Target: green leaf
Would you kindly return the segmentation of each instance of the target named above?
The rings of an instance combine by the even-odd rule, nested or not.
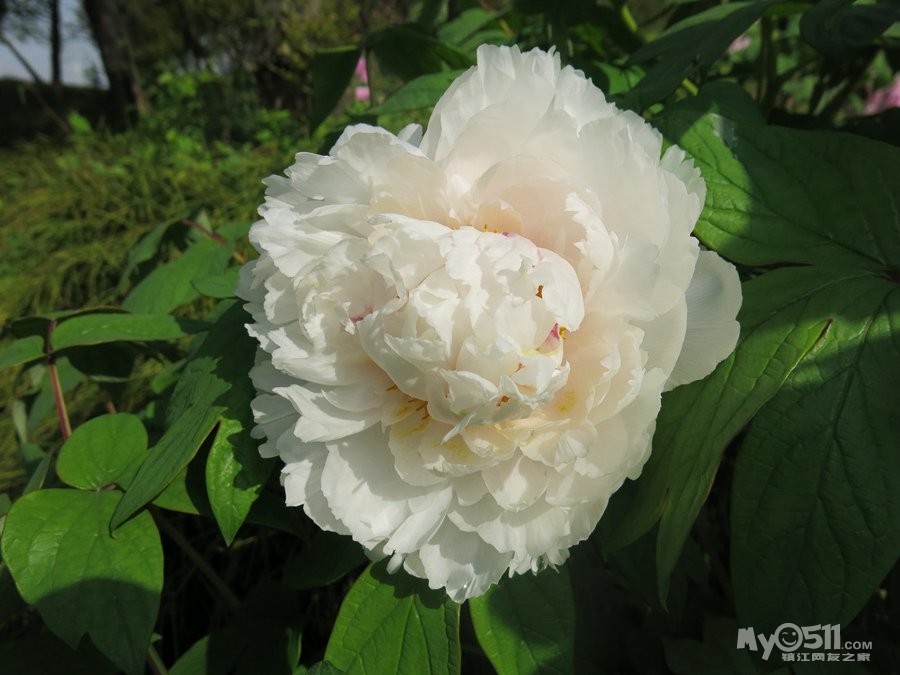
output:
[[[119,671],[109,660],[105,658],[88,642],[83,642],[75,651],[49,632],[34,633],[0,645],[0,661],[3,665],[3,675],[52,675],[56,674],[75,675],[113,675]]]
[[[80,315],[64,321],[54,330],[51,337],[53,349],[57,351],[73,346],[94,345],[112,342],[121,342],[167,340],[183,337],[185,333],[176,319],[166,314],[150,315],[101,313],[97,314]]]
[[[687,639],[664,641],[666,661],[671,672],[677,675],[717,675],[722,672],[731,675],[758,675],[766,671],[756,666],[749,650],[734,648],[739,624],[733,619],[707,617],[703,625],[703,641]],[[781,668],[770,673],[770,675],[790,675],[789,668]]]
[[[478,7],[474,7],[464,11],[457,17],[439,27],[437,31],[437,38],[442,42],[454,45],[460,45],[471,36],[485,27],[497,18],[498,14]]]
[[[86,633],[97,648],[127,673],[141,673],[158,609],[163,577],[163,554],[157,530],[149,514],[143,514],[123,526],[112,539],[108,531],[108,523],[121,495],[116,491],[88,492],[66,489],[45,489],[25,495],[16,502],[8,515],[0,550],[22,596],[28,603],[36,606],[48,627],[74,649]]]
[[[765,631],[787,620],[801,625],[849,622],[861,609],[900,555],[900,455],[897,451],[897,429],[900,424],[900,409],[893,403],[900,374],[900,291],[895,284],[868,276],[826,284],[810,301],[820,316],[833,321],[821,345],[805,359],[778,394],[754,420],[736,464],[732,494],[732,562],[736,606],[741,623]]]
[[[227,308],[212,327],[194,358],[188,362],[174,390],[166,412],[166,431],[140,468],[118,507],[110,525],[114,529],[164,490],[193,458],[218,421],[224,417],[237,421],[248,414],[248,397],[252,391],[248,376],[255,352],[255,343],[245,332],[246,315],[238,302],[225,303]],[[243,453],[238,459],[251,473],[259,467]],[[217,509],[230,508],[228,504],[219,504]]]
[[[295,556],[289,559],[284,569],[284,584],[299,591],[328,585],[340,579],[353,570],[361,566],[366,560],[361,546],[350,537],[330,532],[318,531],[313,537],[310,543]]]
[[[306,675],[343,675],[344,671],[339,670],[327,661],[320,661],[312,666],[306,671]]]
[[[99,490],[111,484],[127,486],[139,463],[147,455],[147,433],[139,418],[126,412],[97,417],[77,427],[61,449],[56,468],[59,478],[73,487],[89,490]]]
[[[115,530],[149,502],[155,499],[182,471],[196,454],[200,446],[212,430],[218,418],[220,408],[209,408],[183,415],[169,428],[139,468],[125,494],[117,507],[109,524],[110,530]]]
[[[52,453],[45,452],[37,445],[32,443],[24,443],[19,447],[25,460],[26,471],[30,471],[29,478],[23,490],[23,495],[43,488],[50,470],[53,459]]]
[[[900,149],[846,133],[801,131],[776,127],[741,126],[714,115],[702,117],[683,113],[664,118],[662,131],[692,155],[708,186],[707,203],[694,232],[708,245],[730,259],[749,265],[793,263],[862,268],[874,271],[900,268]]]
[[[804,40],[835,63],[845,63],[859,51],[870,44],[895,23],[900,20],[900,7],[895,0],[874,2],[869,4],[855,3],[855,0],[820,0],[804,13],[800,23],[800,33]]]
[[[567,569],[562,567],[558,571],[546,570],[537,575],[525,574],[503,579],[483,596],[470,600],[469,604],[476,634],[479,642],[499,675],[515,675],[555,673],[566,675],[573,672],[575,612],[571,586]]]
[[[594,79],[597,85],[607,96],[614,96],[621,93],[631,91],[645,74],[644,69],[638,66],[624,67],[606,63],[602,63],[597,66],[600,75]]]
[[[206,463],[206,485],[211,507],[226,543],[230,544],[258,497],[266,480],[274,467],[274,459],[265,459],[260,456],[258,450],[259,441],[249,436],[253,425],[250,403],[253,396],[252,386],[247,392],[245,413],[238,419],[225,418],[220,423]]]
[[[427,74],[418,77],[404,85],[390,96],[384,103],[371,109],[372,113],[377,115],[393,113],[401,111],[433,107],[449,86],[464,70],[453,70]]]
[[[195,642],[173,665],[168,671],[169,675],[208,675],[210,672],[208,654],[210,636],[208,635]]]
[[[179,220],[162,223],[156,226],[140,239],[130,252],[120,280],[119,290],[124,291],[132,274],[144,263],[148,262],[156,255],[162,241],[168,230],[175,222],[179,222]]]
[[[195,515],[212,516],[212,511],[205,490],[205,479],[202,471],[203,467],[195,461],[182,469],[176,476],[153,500],[154,505],[167,510]]]
[[[605,548],[614,550],[630,543],[648,531],[660,520],[657,542],[657,571],[660,600],[665,604],[670,577],[692,526],[710,490],[725,448],[755,414],[779,389],[804,356],[816,345],[830,320],[817,309],[814,299],[835,284],[851,283],[853,275],[848,272],[841,276],[812,269],[786,269],[769,273],[744,284],[742,308],[738,316],[743,332],[735,352],[721,363],[708,378],[675,389],[665,394],[654,437],[654,450],[624,507],[621,498],[615,498],[601,524]]]
[[[362,51],[361,47],[354,45],[321,50],[316,53],[313,59],[311,67],[313,83],[313,107],[310,116],[310,126],[313,131],[321,124],[334,109],[346,90],[353,76],[355,68]]]
[[[151,314],[165,314],[197,298],[199,294],[192,284],[193,281],[222,272],[230,258],[233,245],[224,245],[211,239],[204,239],[190,245],[177,260],[159,266],[133,288],[122,304],[124,308],[136,313]]]
[[[378,672],[414,675],[446,673],[460,673],[459,606],[451,601],[444,592],[430,590],[425,582],[401,572],[395,575],[389,575],[383,562],[368,567],[352,587],[342,605],[326,649],[325,660],[351,675]]]
[[[398,76],[405,82],[429,73],[437,73],[447,69],[464,69],[475,64],[472,56],[451,45],[441,42],[414,23],[384,28],[369,35],[368,47],[375,55],[381,68],[387,72]]]
[[[203,295],[214,298],[227,298],[234,297],[237,287],[240,272],[240,268],[236,267],[232,267],[227,269],[224,273],[196,280],[193,283],[194,287]]]
[[[765,118],[758,105],[742,86],[734,82],[723,80],[715,80],[701,86],[697,95],[688,97],[668,106],[663,120],[669,115],[691,111],[694,116],[702,115],[706,113],[719,115],[737,123],[751,125],[765,125]]]
[[[690,17],[668,28],[663,35],[647,44],[632,55],[630,63],[645,63],[654,59],[659,60],[627,97],[628,106],[638,110],[643,110],[672,93],[684,79],[705,74],[710,67],[727,49],[734,39],[741,35],[778,0],[751,0],[718,5]]]
[[[33,335],[20,339],[16,340],[4,347],[0,352],[0,369],[15,366],[42,358],[44,355],[44,340],[41,336]]]

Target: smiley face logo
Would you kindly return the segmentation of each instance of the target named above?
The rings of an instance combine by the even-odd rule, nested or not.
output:
[[[776,629],[775,634],[776,644],[782,652],[791,652],[799,648],[802,642],[802,633],[800,627],[795,624],[790,623],[786,623],[781,625]]]

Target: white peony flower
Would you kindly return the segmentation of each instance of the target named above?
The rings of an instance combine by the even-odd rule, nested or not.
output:
[[[456,80],[435,108],[426,133],[412,126],[397,135],[364,124],[347,128],[327,157],[301,152],[285,177],[270,177],[262,217],[249,234],[260,258],[244,267],[240,290],[254,321],[247,327],[262,347],[252,378],[260,393],[253,405],[263,456],[280,456],[288,505],[300,505],[321,528],[350,535],[376,558],[391,556],[390,569],[403,568],[460,601],[483,593],[507,571],[518,573],[564,562],[571,547],[589,535],[624,479],[637,477],[649,454],[662,391],[706,376],[736,345],[741,291],[735,268],[712,252],[700,250],[691,232],[704,203],[705,187],[699,173],[676,146],[661,154],[661,136],[635,113],[617,110],[579,71],[561,67],[557,54],[485,46],[478,50],[478,65]]]

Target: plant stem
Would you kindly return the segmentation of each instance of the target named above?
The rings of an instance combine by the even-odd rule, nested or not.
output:
[[[638,25],[626,3],[623,3],[619,5],[618,11],[621,19],[631,34],[637,38],[641,43],[645,43],[646,39],[642,33]]]
[[[771,17],[762,17],[761,22],[761,45],[758,101],[765,115],[768,116],[774,104],[778,90],[777,83],[777,62],[773,42],[774,25]]]
[[[197,567],[199,571],[203,574],[231,612],[236,612],[242,604],[240,600],[204,558],[172,523],[158,510],[154,510],[154,516],[158,526],[184,553]]]
[[[200,232],[211,239],[222,245],[227,243],[225,239],[220,235],[209,229],[192,219],[183,219],[182,223]],[[232,251],[232,258],[242,265],[246,263],[247,261],[245,257],[237,251]]]
[[[48,374],[50,379],[54,400],[63,440],[67,440],[71,435],[72,431],[62,390],[55,362],[55,355],[52,348],[51,336],[57,324],[56,319],[51,319],[47,331],[45,348],[45,352],[48,358]]]
[[[220,244],[225,244],[226,240],[220,235],[205,227],[193,219],[188,219],[186,218],[182,220],[183,224],[195,229]]]
[[[168,670],[164,663],[155,649],[152,644],[148,648],[147,657],[146,659],[148,666],[154,675],[168,675]]]
[[[867,71],[877,53],[875,50],[855,60],[850,66],[843,86],[824,106],[820,114],[821,117],[829,122],[833,122],[846,100],[858,85],[860,79]]]

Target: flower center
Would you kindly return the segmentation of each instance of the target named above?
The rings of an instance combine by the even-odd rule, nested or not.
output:
[[[468,228],[452,229],[436,224],[399,218],[377,226],[365,263],[395,289],[397,297],[356,323],[363,348],[405,394],[427,403],[428,413],[437,420],[452,425],[451,436],[469,424],[490,424],[527,417],[538,407],[551,400],[568,379],[569,367],[562,352],[566,331],[578,329],[584,314],[582,292],[576,273],[565,259],[519,235]]]

